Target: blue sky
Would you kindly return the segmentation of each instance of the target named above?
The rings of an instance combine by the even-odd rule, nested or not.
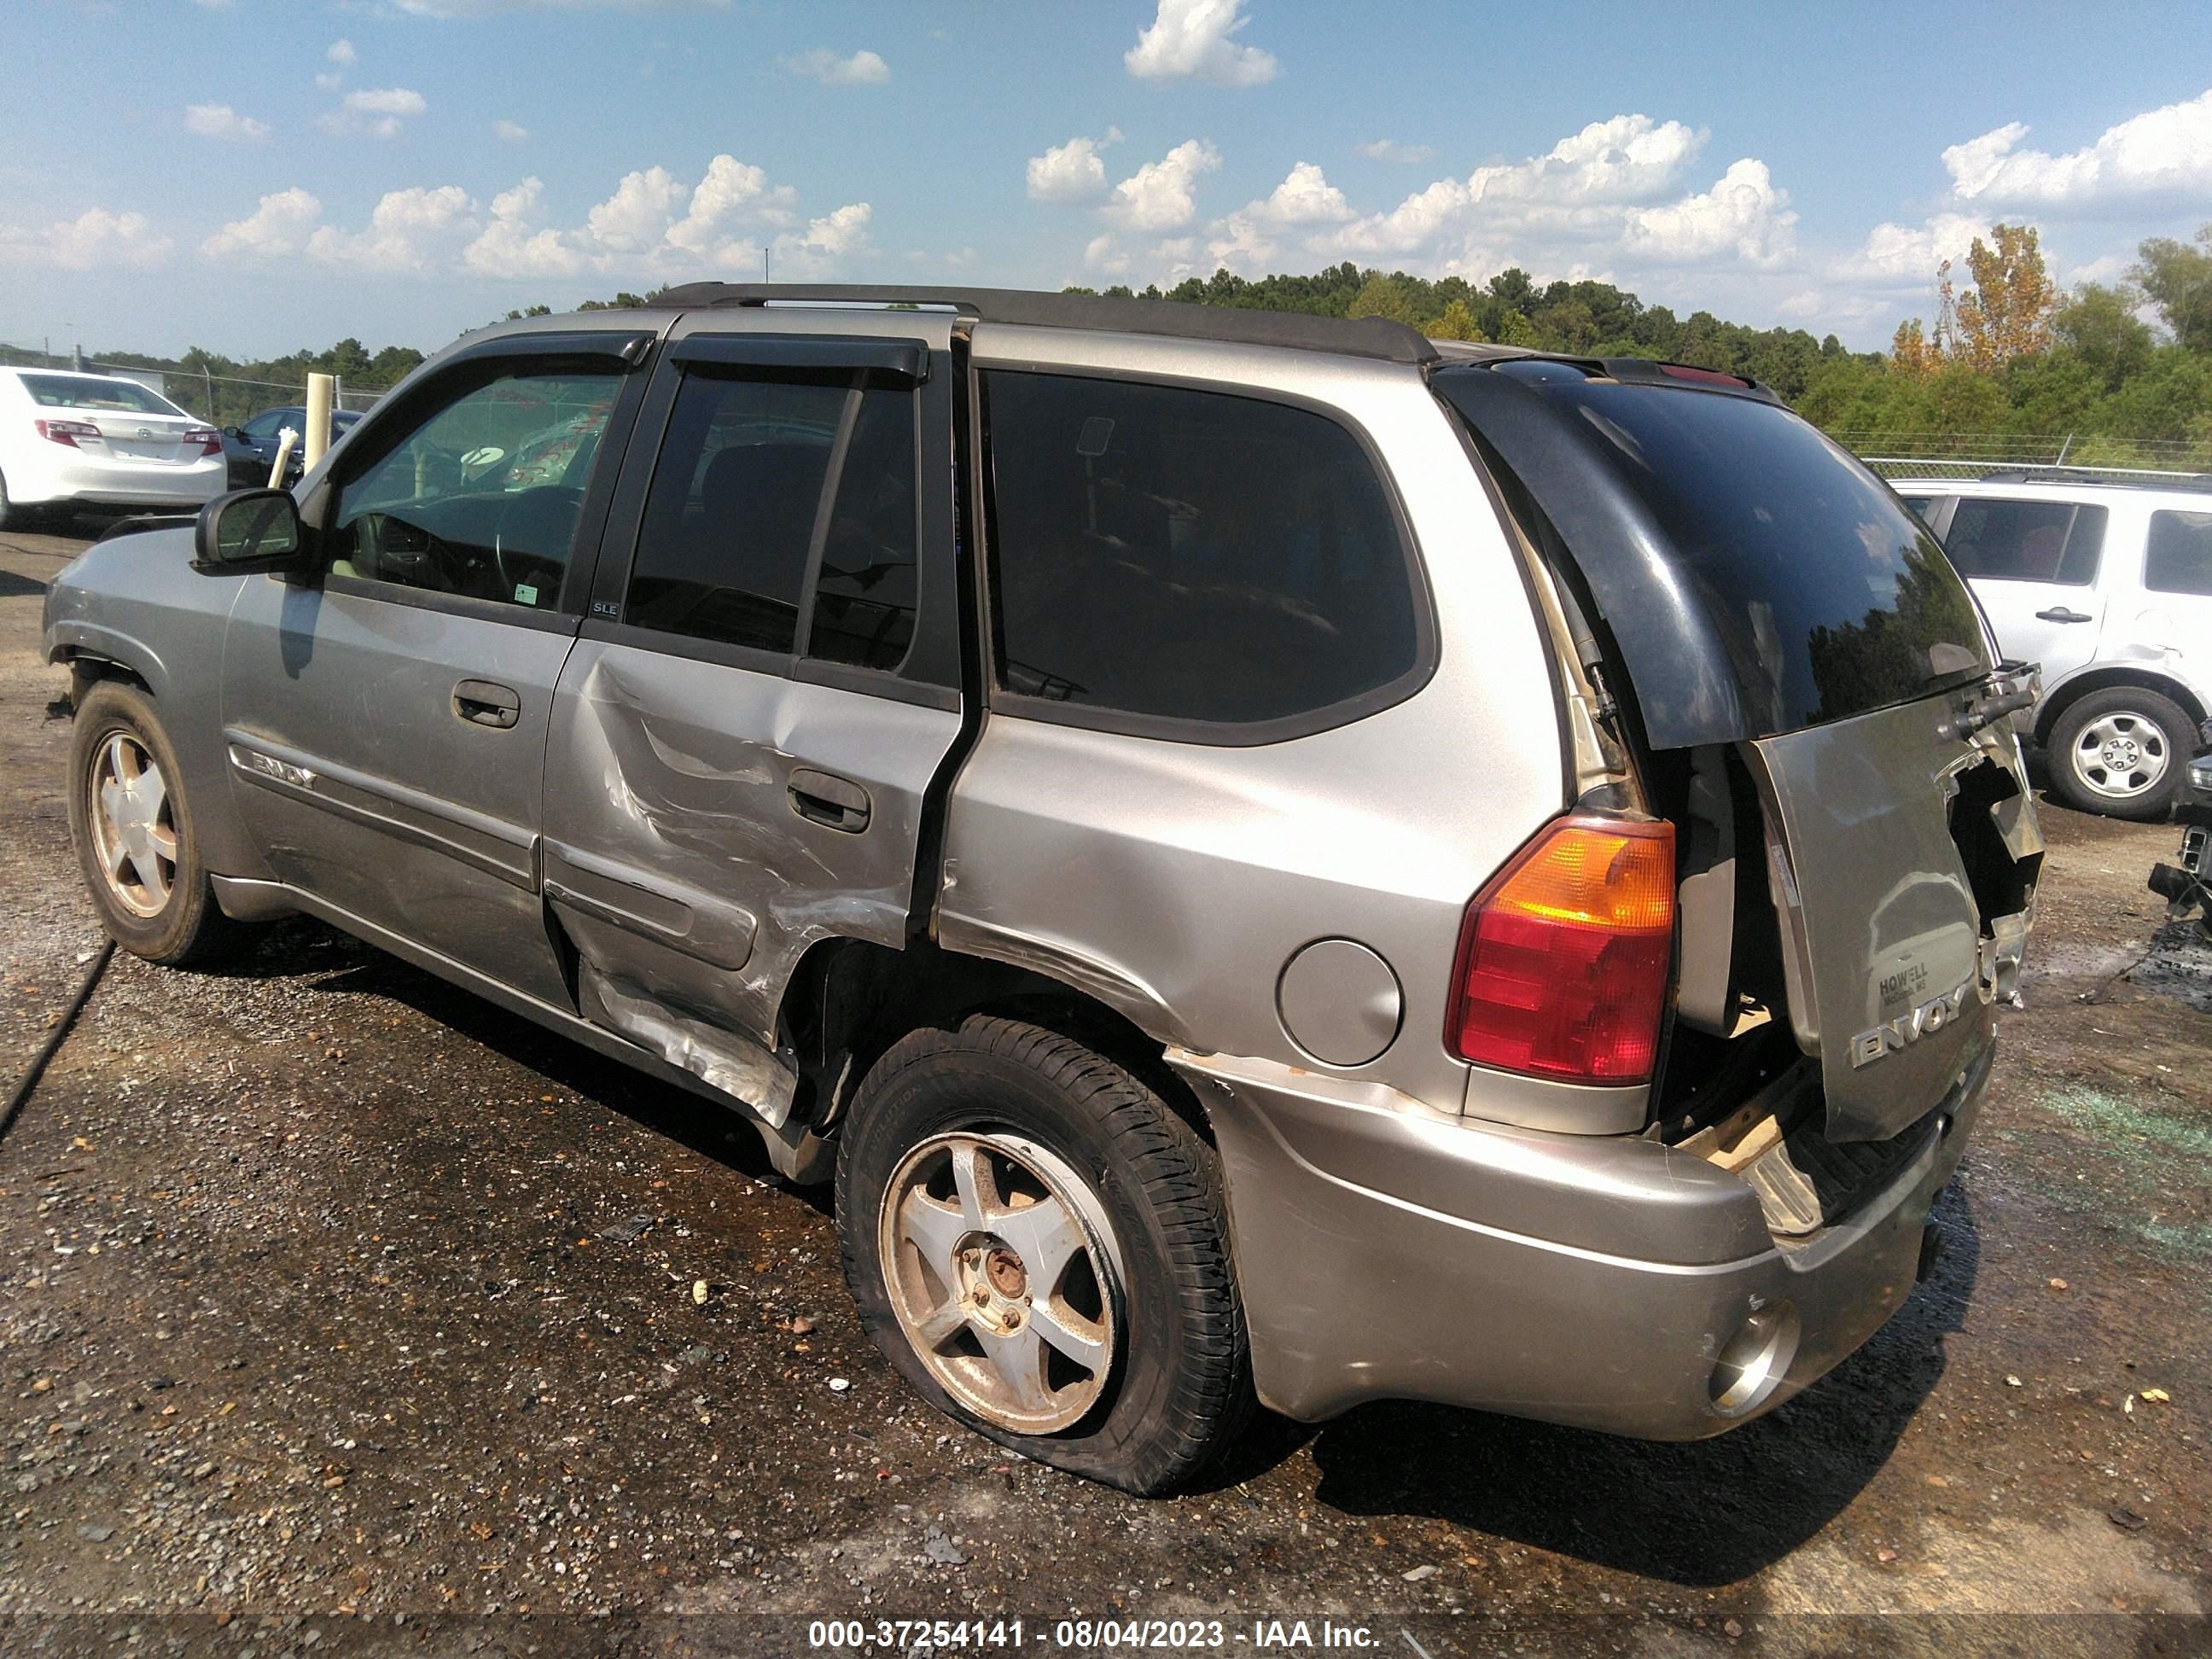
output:
[[[1504,267],[1613,280],[1654,301],[1880,345],[1901,316],[1931,310],[1935,262],[1997,220],[2038,223],[2061,282],[2119,277],[2143,236],[2190,234],[2212,218],[2212,28],[2195,9],[1997,5],[1798,6],[1307,3],[1307,0],[913,0],[876,5],[710,0],[16,0],[0,55],[0,339],[173,352],[198,343],[243,356],[355,337],[429,348],[504,311],[708,276],[757,277],[764,246],[776,276],[1053,286],[1358,264],[1481,279]]]

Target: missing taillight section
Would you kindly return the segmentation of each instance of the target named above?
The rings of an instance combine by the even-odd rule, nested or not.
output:
[[[1517,854],[1469,904],[1461,934],[1446,1040],[1452,1050],[1472,1062],[1554,1080],[1622,1085],[1647,1080],[1652,1073],[1670,976],[1675,900],[1674,831],[1671,823],[1572,817],[1555,821]]]

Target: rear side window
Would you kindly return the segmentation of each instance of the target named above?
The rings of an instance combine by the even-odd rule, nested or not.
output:
[[[2052,501],[1966,498],[1960,500],[1945,539],[1945,550],[1955,568],[1969,578],[2087,586],[2096,579],[2107,519],[2106,507]]]
[[[738,378],[692,374],[679,392],[646,501],[623,617],[630,625],[783,655],[796,651],[808,564],[831,471],[843,457],[823,539],[817,605],[808,654],[858,666],[894,669],[903,660],[912,637],[916,605],[915,431],[912,392],[851,379]]]
[[[1173,387],[1010,371],[985,374],[993,466],[994,625],[999,686],[1018,695],[1147,720],[1248,726],[1381,701],[1419,665],[1419,611],[1409,556],[1383,486],[1362,446],[1346,428],[1319,414],[1257,398]]]
[[[2152,591],[2212,598],[2212,513],[2160,511],[2153,513],[2147,547],[2145,586]]]
[[[1951,499],[1947,495],[1906,492],[1901,489],[1899,493],[1907,507],[1924,523],[1932,526],[1939,522],[1942,514]]]

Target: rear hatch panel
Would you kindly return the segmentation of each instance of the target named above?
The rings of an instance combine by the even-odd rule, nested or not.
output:
[[[1838,1146],[1892,1140],[1926,1118],[1986,1056],[1996,1002],[2013,996],[2040,853],[2018,743],[1999,711],[2010,690],[1973,599],[1922,523],[1856,459],[1747,382],[1670,384],[1652,367],[1523,358],[1436,369],[1431,384],[1460,417],[1536,550],[1596,626],[1620,738],[1642,756],[1651,810],[1675,818],[1685,852],[1678,1035],[1662,1116],[1688,1096],[1692,1126],[1738,1106],[1724,1056],[1763,1018],[1785,1019],[1825,1095],[1820,1133]],[[1749,949],[1747,923],[1764,928],[1755,872],[1762,860],[1774,916],[1763,952]]]
[[[2001,724],[1961,739],[1955,697],[1929,699],[1751,744],[1775,830],[1767,852],[1778,913],[1796,950],[1791,1014],[1801,1047],[1820,1059],[1829,1139],[1886,1140],[1915,1123],[1974,1066],[1992,1036],[1991,1004],[2012,993],[2040,842],[2036,836],[2016,742]]]

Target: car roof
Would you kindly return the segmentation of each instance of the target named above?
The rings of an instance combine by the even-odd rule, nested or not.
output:
[[[977,323],[1149,336],[1201,343],[1269,346],[1409,365],[1424,369],[1464,368],[1519,359],[1543,359],[1573,364],[1587,374],[1631,381],[1732,393],[1779,403],[1771,389],[1750,378],[1691,365],[1531,349],[1488,343],[1431,340],[1408,324],[1377,317],[1350,318],[1152,299],[1027,290],[927,285],[787,284],[700,282],[662,290],[648,306],[517,319],[493,325],[456,342],[460,347],[526,332],[651,329],[662,333],[685,313],[723,309],[758,310],[768,306],[948,311]]]

